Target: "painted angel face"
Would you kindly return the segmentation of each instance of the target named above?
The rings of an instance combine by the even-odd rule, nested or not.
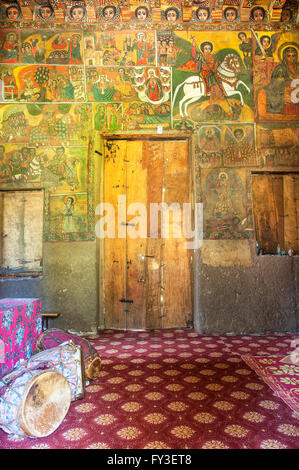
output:
[[[78,22],[82,21],[85,15],[85,13],[84,9],[80,6],[76,7],[75,6],[72,10],[71,8],[70,14],[71,18],[76,22]]]
[[[292,65],[297,63],[298,55],[296,49],[292,47],[289,47],[285,50],[284,54],[286,61],[288,64]]]
[[[290,9],[283,9],[281,13],[281,20],[282,22],[286,22],[290,21],[292,17],[292,13]]]
[[[169,9],[166,14],[166,17],[167,21],[168,21],[172,23],[176,22],[176,21],[178,18],[177,12],[173,9]]]
[[[252,17],[253,21],[258,22],[260,22],[259,23],[263,21],[265,17],[265,12],[263,8],[257,8],[252,10]]]
[[[235,9],[233,8],[227,8],[224,13],[224,14],[226,21],[231,22],[235,21],[237,17],[237,13]]]
[[[261,38],[261,45],[262,45],[264,49],[268,49],[270,46],[271,41],[269,37],[267,36],[263,36],[265,37]]]
[[[207,21],[207,20],[209,17],[209,13],[207,9],[203,8],[199,8],[196,13],[198,20],[202,22]]]
[[[148,16],[148,12],[146,8],[147,7],[140,7],[136,9],[135,14],[137,19],[142,20],[146,19]]]
[[[20,14],[20,13],[19,9],[13,6],[9,7],[8,7],[6,11],[6,14],[9,20],[15,20],[19,18]]]
[[[106,20],[110,20],[114,18],[115,16],[115,8],[114,10],[113,6],[108,6],[103,9],[103,15]]]
[[[45,6],[40,9],[40,15],[43,19],[47,20],[47,19],[51,18],[51,17],[53,13],[53,12],[49,6]]]
[[[211,54],[212,50],[211,46],[208,44],[207,44],[203,46],[203,53],[206,54]]]

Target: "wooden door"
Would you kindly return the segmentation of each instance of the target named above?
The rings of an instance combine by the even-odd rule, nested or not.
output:
[[[182,222],[183,203],[190,203],[188,156],[188,143],[184,140],[110,140],[105,142],[104,192],[104,201],[112,204],[115,209],[115,237],[104,239],[105,313],[105,326],[109,328],[136,329],[185,327],[192,322],[191,281],[190,268],[190,251],[186,247]],[[152,208],[155,203],[175,204],[181,208],[181,222],[169,211],[168,237],[163,231],[160,217],[158,227],[153,223]]]

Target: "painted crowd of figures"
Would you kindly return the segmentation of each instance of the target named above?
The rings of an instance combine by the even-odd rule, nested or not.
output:
[[[193,32],[190,37],[187,32],[124,32],[117,34],[113,31],[83,34],[63,33],[22,32],[2,31],[2,85],[0,101],[5,102],[45,103],[90,102],[120,103],[113,108],[124,117],[129,111],[129,104],[137,103],[137,109],[143,108],[145,115],[157,116],[156,123],[161,123],[161,116],[168,126],[172,126],[171,113],[175,122],[186,118],[192,123],[200,121],[244,120],[252,123],[255,117],[260,121],[281,119],[294,120],[298,107],[294,85],[299,77],[298,68],[299,35],[294,32],[277,33],[233,32],[229,35],[221,31],[211,34],[211,40],[206,39],[207,33]],[[63,61],[54,57],[58,52],[63,55]],[[148,124],[153,125],[156,120],[150,119]]]

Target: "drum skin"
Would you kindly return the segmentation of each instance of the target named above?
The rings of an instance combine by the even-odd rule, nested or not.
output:
[[[54,369],[66,378],[71,388],[71,398],[73,402],[84,397],[85,375],[82,351],[81,345],[77,345],[71,340],[69,340],[49,349],[46,349],[32,356],[26,363],[25,367],[30,368],[41,368],[41,364],[46,364],[48,368]]]
[[[47,370],[35,370],[26,372],[11,382],[7,387],[5,392],[0,399],[0,426],[5,432],[34,438],[39,437],[45,437],[51,434],[57,429],[64,419],[69,409],[71,401],[71,390],[68,382],[63,375],[53,370],[49,369]]]
[[[93,380],[100,375],[101,365],[101,360],[97,352],[89,342],[88,340],[77,335],[67,332],[63,330],[53,328],[45,331],[40,335],[35,346],[34,354],[47,349],[52,348],[66,341],[72,340],[75,344],[81,346],[83,358],[85,373],[85,378],[88,380]]]

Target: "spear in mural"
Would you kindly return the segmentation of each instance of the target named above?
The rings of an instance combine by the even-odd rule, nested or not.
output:
[[[261,51],[263,56],[265,57],[266,55],[265,51],[257,35],[253,29],[251,28],[250,28],[258,45]]]

